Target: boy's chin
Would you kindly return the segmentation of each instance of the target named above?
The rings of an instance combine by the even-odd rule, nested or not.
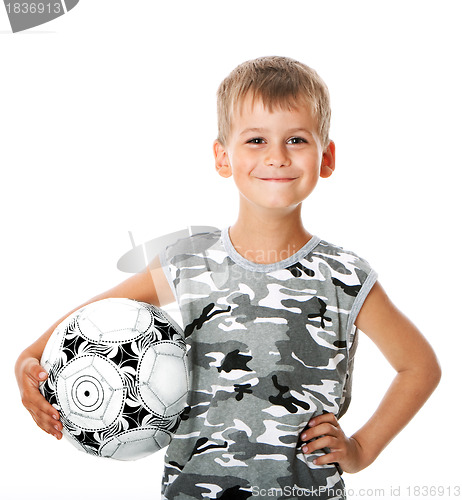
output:
[[[256,207],[256,210],[259,212],[264,213],[271,217],[289,216],[293,214],[298,214],[301,208],[302,202],[296,204],[270,203]]]

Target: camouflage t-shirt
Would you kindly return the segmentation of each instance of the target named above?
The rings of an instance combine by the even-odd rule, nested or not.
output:
[[[264,498],[345,498],[341,471],[336,464],[317,466],[312,461],[324,452],[305,455],[301,450],[299,435],[311,418],[324,412],[332,412],[339,417],[346,411],[350,401],[352,363],[356,342],[354,321],[376,278],[368,263],[351,252],[314,237],[299,251],[285,260],[272,264],[257,264],[246,259],[235,250],[226,230],[191,236],[167,248],[161,257],[163,268],[178,302],[182,316],[192,374],[189,406],[166,453],[162,492],[165,499],[191,499],[214,498],[229,499]]]

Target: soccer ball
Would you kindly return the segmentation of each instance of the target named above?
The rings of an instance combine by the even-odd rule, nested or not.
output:
[[[64,435],[79,449],[93,455],[122,460],[135,460],[148,455],[168,445],[181,420],[186,404],[189,376],[184,335],[176,323],[162,310],[152,305],[128,299],[111,298],[98,301],[83,307],[66,318],[53,332],[43,352],[41,363],[50,376],[40,386],[41,393],[60,412]]]

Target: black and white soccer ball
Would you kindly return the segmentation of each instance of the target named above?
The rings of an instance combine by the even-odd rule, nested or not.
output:
[[[93,455],[122,460],[133,460],[144,457],[168,445],[179,424],[186,405],[189,376],[184,335],[178,325],[162,310],[152,305],[128,299],[111,298],[98,301],[83,307],[69,316],[55,329],[44,350],[41,363],[50,376],[40,386],[41,393],[60,413],[64,435],[79,449]]]

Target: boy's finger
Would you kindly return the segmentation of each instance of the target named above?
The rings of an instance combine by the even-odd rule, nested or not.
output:
[[[46,415],[54,420],[55,422],[60,420],[60,416],[58,411],[43,397],[41,393],[38,396],[35,404],[40,410],[42,412]]]
[[[25,389],[23,395],[22,402],[28,411],[37,415],[41,412],[56,421],[60,421],[60,416],[58,410],[51,405],[39,391],[36,387]]]
[[[307,454],[312,453],[318,450],[322,450],[329,447],[333,444],[331,436],[324,436],[309,443],[302,446],[302,451]]]
[[[338,454],[334,453],[329,453],[327,454],[317,458],[313,461],[315,465],[338,465],[338,461],[339,459]]]
[[[311,427],[318,425],[322,423],[331,423],[332,425],[339,426],[338,421],[334,414],[332,413],[324,413],[313,418],[309,420],[308,426]]]
[[[307,425],[303,431],[301,435],[301,439],[305,440],[306,439],[305,435],[309,434],[311,429],[320,425],[326,423],[330,424],[335,427],[339,427],[338,421],[336,417],[333,413],[326,413],[319,415],[310,419]]]
[[[61,423],[53,418],[46,412],[40,410],[33,415],[35,421],[40,428],[46,432],[54,436],[58,439],[61,439],[62,435],[61,431],[63,427]]]
[[[301,440],[307,441],[325,435],[336,435],[337,431],[336,427],[330,423],[321,423],[304,431],[301,435]]]
[[[33,378],[40,382],[45,380],[48,376],[48,374],[47,373],[39,363],[38,363],[36,364],[35,364],[31,367],[30,372]]]
[[[25,402],[24,405],[31,415],[34,420],[39,426],[43,428],[46,422],[56,425],[57,424],[62,425],[59,420],[59,413],[57,416],[57,411],[50,405],[45,401],[46,405],[44,404],[37,404],[31,401]]]

